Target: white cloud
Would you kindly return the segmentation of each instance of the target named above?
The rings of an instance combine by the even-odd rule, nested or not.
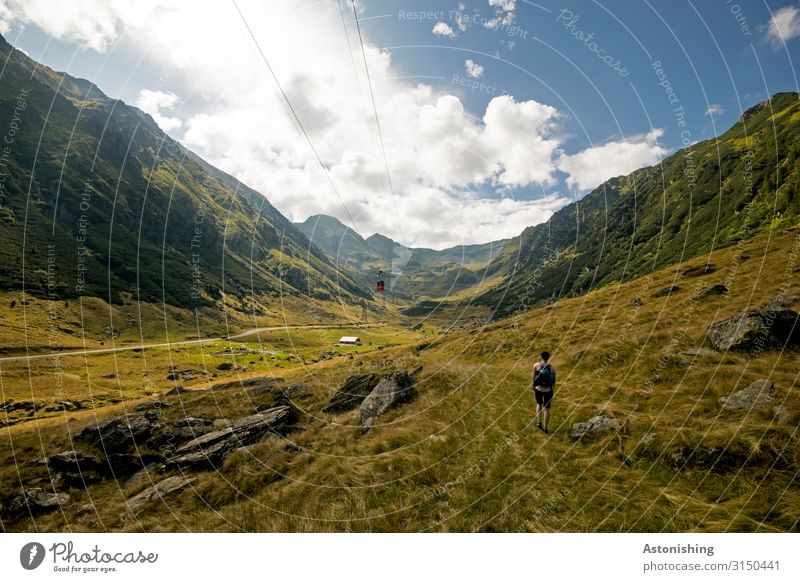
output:
[[[495,17],[486,21],[484,24],[485,28],[494,29],[511,26],[515,20],[516,0],[489,0],[489,6],[495,8]]]
[[[437,22],[434,26],[432,31],[434,35],[446,37],[450,38],[454,38],[456,35],[451,26],[444,22]]]
[[[707,110],[705,111],[704,115],[710,117],[717,116],[722,114],[726,111],[723,106],[718,104],[711,104]]]
[[[115,14],[116,6],[120,2],[97,0],[72,0],[60,3],[56,8],[50,0],[0,0],[0,32],[7,33],[11,23],[16,22],[23,25],[33,24],[41,28],[57,39],[77,42],[81,45],[101,52],[106,50],[110,41],[117,38],[119,21]]]
[[[484,67],[476,63],[470,59],[465,60],[465,67],[467,75],[473,78],[482,78],[484,71]]]
[[[174,108],[179,101],[178,96],[171,92],[155,91],[144,89],[139,92],[135,103],[136,107],[149,114],[164,132],[169,132],[182,126],[182,122],[179,118],[162,115],[162,110],[170,110]]]
[[[599,145],[590,147],[574,155],[562,155],[558,168],[568,174],[567,183],[570,187],[583,191],[589,190],[601,184],[608,179],[620,175],[626,175],[639,168],[658,163],[669,151],[658,144],[658,138],[663,135],[663,129],[655,129],[644,136],[633,136],[623,140],[612,141]]]
[[[425,84],[412,84],[398,76],[390,52],[378,48],[365,37],[365,49],[393,186],[391,196],[359,47],[355,45],[355,60],[347,51],[339,13],[334,2],[316,3],[304,10],[291,0],[274,0],[267,4],[253,0],[239,0],[239,5],[361,233],[380,232],[400,241],[439,247],[515,236],[526,226],[542,222],[568,200],[553,193],[559,169],[570,173],[571,184],[583,186],[600,181],[615,163],[614,173],[624,173],[652,160],[660,150],[653,137],[614,142],[570,156],[561,154],[565,137],[559,129],[560,111],[536,101],[518,101],[507,95],[492,98],[483,112],[472,115],[458,96]],[[154,76],[170,78],[171,94],[142,86],[135,102],[173,136],[213,164],[260,191],[288,218],[301,221],[311,214],[324,213],[347,219],[345,212],[290,114],[234,8],[211,0],[109,0],[89,5],[75,0],[65,9],[52,8],[46,15],[37,0],[0,0],[10,11],[4,22],[34,23],[46,32],[97,50],[108,50],[123,32],[128,45],[158,59]],[[492,4],[506,16],[514,2]],[[619,158],[628,157],[631,164],[623,168]],[[182,106],[181,121],[173,111]]]
[[[777,50],[783,47],[785,42],[800,36],[800,9],[790,5],[782,8],[774,12],[771,20],[767,28],[767,37],[773,47]]]

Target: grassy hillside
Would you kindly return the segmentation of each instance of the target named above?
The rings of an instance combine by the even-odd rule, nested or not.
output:
[[[660,165],[638,170],[629,175],[609,180],[581,200],[560,210],[546,223],[529,228],[506,245],[500,257],[489,266],[488,276],[502,276],[504,281],[477,299],[503,316],[552,298],[578,295],[616,281],[626,281],[717,248],[730,246],[761,233],[796,225],[800,220],[800,167],[797,163],[800,147],[800,94],[781,93],[745,112],[736,125],[717,138],[701,142],[673,154]]]
[[[12,142],[3,151],[0,197],[0,290],[23,290],[35,296],[64,299],[85,296],[120,304],[126,294],[134,300],[191,308],[220,302],[225,295],[255,301],[255,314],[279,302],[282,294],[305,296],[332,302],[359,303],[369,298],[368,292],[337,268],[261,195],[213,167],[165,135],[147,114],[106,96],[91,83],[49,70],[0,39],[0,126],[14,129]]]
[[[698,356],[684,353],[707,345],[708,325],[777,298],[797,310],[800,306],[800,231],[770,232],[629,282],[615,283],[477,329],[425,338],[419,342],[312,364],[285,372],[286,383],[306,385],[291,392],[300,415],[293,433],[270,437],[232,453],[219,470],[184,474],[195,479],[189,486],[133,513],[124,501],[177,470],[67,489],[70,499],[59,512],[1,522],[6,531],[770,531],[800,531],[799,354],[796,348],[753,353],[702,351]],[[47,488],[52,475],[36,459],[71,448],[71,438],[92,420],[93,414],[70,414],[1,430],[0,482],[7,497],[19,492],[20,483]],[[350,374],[421,366],[416,399],[383,415],[370,434],[361,435],[356,411],[335,415],[320,412],[334,392]],[[191,416],[212,419],[243,417],[263,405],[264,394],[234,390],[164,397],[172,406],[158,411],[165,422]],[[549,436],[534,428],[529,373],[537,353],[550,349],[559,376]],[[775,397],[783,409],[778,417],[770,410],[724,411],[718,399],[767,377],[775,383]],[[621,428],[588,441],[575,441],[570,434],[572,425],[602,413],[618,420]],[[698,298],[700,291],[724,283],[730,292]],[[122,412],[99,410],[101,417]]]

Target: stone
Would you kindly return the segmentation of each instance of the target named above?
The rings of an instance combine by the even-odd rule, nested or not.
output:
[[[797,312],[781,307],[768,305],[756,310],[742,312],[730,318],[711,325],[708,330],[708,337],[713,347],[721,351],[731,350],[750,351],[772,347],[779,348],[785,345],[794,345],[800,343],[800,324]]]
[[[375,418],[383,414],[390,409],[412,400],[415,394],[411,377],[404,371],[396,371],[381,378],[373,390],[362,402],[360,408],[361,429],[362,433],[368,432],[371,428]]]
[[[160,456],[152,454],[143,454],[139,455],[120,453],[116,453],[108,456],[105,464],[105,468],[109,475],[117,479],[129,477],[141,470],[145,467],[151,465],[156,461],[161,459]]]
[[[655,298],[671,295],[676,293],[682,289],[678,286],[669,286],[661,289],[652,295]]]
[[[159,416],[153,411],[144,412],[116,417],[96,425],[90,426],[81,431],[75,438],[76,440],[89,443],[102,448],[106,454],[123,452],[130,447],[142,445],[153,433],[157,426],[153,420]]]
[[[729,289],[724,285],[720,284],[716,284],[699,292],[695,297],[695,299],[703,299],[709,297],[715,296],[726,295],[729,293]]]
[[[574,353],[572,358],[573,362],[578,363],[583,359],[588,352],[590,350],[586,349],[582,349]]]
[[[165,479],[134,496],[127,500],[127,505],[132,512],[137,512],[150,503],[157,500],[162,500],[167,496],[183,489],[191,485],[197,479],[180,476],[173,476]]]
[[[228,362],[224,362],[215,367],[217,368],[216,369],[220,371],[228,371],[232,370],[234,367],[233,363]]]
[[[638,297],[637,298],[636,297],[632,303],[632,305],[635,307],[639,307],[643,305],[644,305],[644,301],[642,298]]]
[[[619,430],[621,426],[620,422],[616,419],[603,415],[599,415],[583,422],[575,423],[572,428],[572,437],[576,439],[595,436],[606,432]]]
[[[69,501],[69,495],[65,493],[48,492],[40,488],[31,488],[16,496],[9,502],[8,511],[13,514],[25,513],[36,514],[52,511],[61,507]]]
[[[701,276],[715,272],[717,269],[715,265],[711,264],[706,264],[687,268],[681,273],[685,277],[696,277]]]
[[[773,407],[778,403],[774,393],[774,386],[773,382],[767,379],[761,379],[754,382],[744,389],[726,396],[721,397],[719,401],[724,410],[733,411],[765,410]]]
[[[52,456],[48,459],[48,464],[56,471],[76,473],[101,470],[103,466],[103,461],[94,455],[80,450],[68,450]]]
[[[353,375],[346,379],[342,387],[338,389],[329,402],[322,410],[327,413],[338,413],[354,409],[359,406],[377,385],[380,379],[378,375],[373,373]]]
[[[235,449],[258,441],[268,434],[281,434],[295,418],[295,410],[289,406],[280,406],[264,412],[239,419],[234,422],[228,427],[202,435],[177,448],[174,455],[168,462],[168,466],[181,467],[187,467],[195,469],[208,469],[218,467],[224,458]]]

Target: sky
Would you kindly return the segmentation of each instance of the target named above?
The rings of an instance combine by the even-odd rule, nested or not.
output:
[[[337,217],[365,237],[378,232],[409,246],[440,248],[507,238],[548,219],[556,210],[582,197],[609,178],[655,164],[681,147],[724,133],[746,109],[779,91],[799,91],[794,62],[800,62],[800,2],[743,0],[613,2],[588,0],[425,0],[270,0],[194,0],[0,0],[0,32],[14,45],[49,67],[91,80],[108,95],[143,109],[174,139],[258,191],[294,222],[322,212]]]

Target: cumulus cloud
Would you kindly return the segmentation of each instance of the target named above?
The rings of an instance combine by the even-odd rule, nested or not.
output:
[[[454,31],[451,26],[444,22],[437,22],[434,26],[432,31],[434,35],[446,37],[450,38],[454,38],[456,35]]]
[[[473,78],[482,78],[484,71],[484,67],[476,63],[470,59],[465,60],[465,67],[467,75]]]
[[[86,48],[102,52],[107,49],[109,42],[117,38],[119,31],[119,20],[116,15],[116,9],[121,7],[121,2],[97,0],[72,0],[61,3],[56,10],[53,3],[47,0],[0,0],[0,32],[7,33],[11,24],[18,23],[22,25],[33,24],[44,30],[52,36],[58,39],[75,42]]]
[[[636,169],[658,163],[669,151],[659,145],[658,140],[663,134],[663,129],[655,129],[643,136],[633,136],[627,139],[612,141],[599,145],[590,147],[574,155],[562,155],[558,168],[568,174],[567,183],[570,187],[582,191],[589,190],[601,184],[608,179],[616,176],[629,174]]]
[[[353,225],[365,236],[377,231],[402,242],[439,247],[511,237],[526,226],[541,223],[568,200],[555,192],[558,170],[568,172],[570,184],[582,188],[655,160],[661,151],[654,136],[609,143],[569,156],[562,153],[566,137],[559,128],[561,116],[556,108],[533,100],[519,101],[508,95],[494,97],[481,112],[468,112],[459,96],[399,77],[388,52],[365,40],[365,50],[392,183],[391,192],[369,93],[365,90],[366,74],[359,44],[349,53],[335,3],[315,3],[313,9],[301,10],[292,0],[274,0],[267,4],[253,0],[239,0],[239,5],[325,167],[323,171],[295,122],[233,7],[212,1],[140,0],[73,1],[67,9],[45,11],[38,0],[0,0],[2,22],[32,23],[50,34],[98,51],[108,50],[123,32],[127,43],[159,58],[154,76],[168,75],[173,94],[142,86],[134,102],[162,127],[203,158],[263,193],[278,209],[294,221],[324,212],[346,221],[348,213],[356,219]],[[506,17],[516,4],[507,0],[490,4]],[[328,172],[348,210],[331,190],[324,171]],[[181,119],[173,112],[181,105]]]
[[[487,20],[484,24],[485,28],[494,29],[510,26],[514,23],[516,15],[516,0],[489,0],[489,6],[494,8],[495,14],[494,18]]]
[[[723,106],[718,104],[711,104],[704,114],[705,116],[712,117],[717,116],[723,114],[725,110]]]
[[[766,35],[773,47],[777,50],[783,47],[785,43],[796,37],[800,36],[800,9],[794,6],[788,5],[774,12],[770,22],[766,29]]]
[[[176,117],[170,117],[162,114],[162,110],[170,110],[174,108],[179,100],[178,96],[171,92],[155,91],[144,89],[139,92],[135,103],[136,107],[149,114],[164,132],[169,132],[182,126],[182,121]]]

